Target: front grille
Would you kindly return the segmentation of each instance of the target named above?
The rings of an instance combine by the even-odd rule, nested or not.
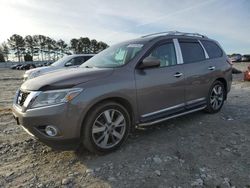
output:
[[[17,97],[17,101],[16,101],[19,106],[23,106],[24,103],[30,93],[28,92],[24,92],[20,90],[18,93]]]

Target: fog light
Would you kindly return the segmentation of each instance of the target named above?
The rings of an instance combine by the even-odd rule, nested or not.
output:
[[[46,126],[45,131],[48,136],[52,136],[53,137],[57,135],[58,134],[58,130],[53,126],[49,125],[50,126]]]

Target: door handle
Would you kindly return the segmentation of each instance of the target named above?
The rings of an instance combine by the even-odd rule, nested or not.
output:
[[[178,73],[175,73],[174,77],[178,78],[182,76],[184,74],[182,73],[176,72]]]
[[[215,66],[211,66],[207,69],[212,70],[216,69],[215,68]]]

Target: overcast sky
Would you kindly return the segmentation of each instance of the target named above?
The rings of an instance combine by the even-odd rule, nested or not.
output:
[[[102,40],[110,45],[125,40],[141,36],[141,35],[156,32],[175,30],[189,32],[196,32],[204,34],[219,41],[227,53],[237,52],[250,54],[250,0],[167,0],[130,0],[132,1],[110,0],[15,0],[0,0],[0,42],[4,41],[15,33],[24,36],[30,34],[41,34],[49,36],[56,39],[62,39],[68,42],[72,38],[84,37],[86,36],[92,39]]]

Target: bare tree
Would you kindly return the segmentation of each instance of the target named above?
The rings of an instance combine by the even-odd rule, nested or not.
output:
[[[39,48],[39,53],[40,51],[39,55],[40,54],[42,58],[42,62],[44,59],[44,53],[46,41],[46,37],[43,35],[34,35],[34,40],[37,44]]]
[[[25,41],[25,45],[27,53],[31,54],[33,60],[34,53],[34,50],[37,46],[37,44],[33,37],[31,35],[27,35],[27,37],[26,35],[24,39]]]
[[[24,46],[25,48],[25,42],[22,36],[15,34],[13,35],[8,39],[8,43],[11,49],[12,50],[13,50],[15,55],[18,57],[18,61],[20,62],[21,61],[21,57],[25,49]]]
[[[99,49],[98,48],[98,42],[94,39],[90,41],[90,52],[95,54],[96,53],[97,53]]]
[[[67,44],[61,39],[59,40],[58,40],[56,44],[57,44],[59,52],[60,52],[61,58],[65,53],[67,48]]]
[[[6,42],[3,42],[1,46],[2,49],[2,53],[6,61],[10,60],[9,59],[9,57],[10,51],[9,53],[9,48]]]
[[[73,50],[73,53],[78,54],[79,53],[78,50],[78,46],[79,40],[74,38],[70,40],[70,49]]]

